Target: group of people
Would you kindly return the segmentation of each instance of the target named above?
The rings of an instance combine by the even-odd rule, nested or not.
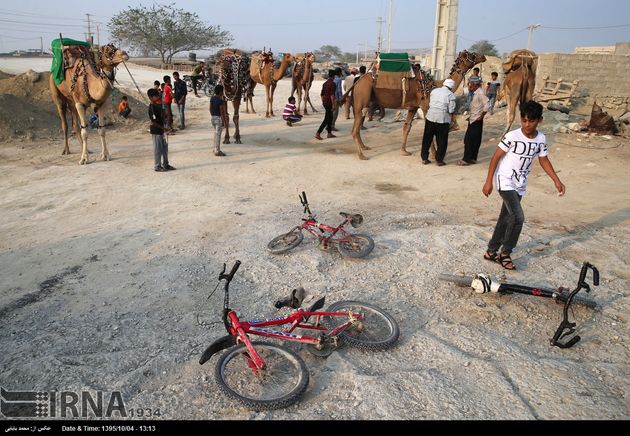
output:
[[[491,72],[492,80],[487,84],[486,93],[482,87],[482,80],[479,74],[479,68],[473,68],[473,74],[468,78],[467,115],[467,128],[464,139],[464,155],[457,165],[466,166],[477,163],[477,159],[482,140],[483,124],[486,114],[492,114],[500,83],[496,72]],[[436,155],[436,165],[441,166],[445,165],[444,159],[447,151],[449,131],[456,105],[456,99],[454,93],[455,82],[451,79],[445,79],[441,88],[434,89],[431,93],[429,109],[425,117],[425,127],[422,141],[421,154],[422,163],[426,165],[432,163],[429,159],[429,148],[434,138],[437,146]]]
[[[502,207],[492,235],[483,258],[489,261],[498,263],[508,270],[516,269],[510,255],[517,244],[524,223],[524,214],[521,204],[534,158],[538,157],[540,165],[553,182],[559,194],[564,196],[566,188],[557,175],[549,159],[546,136],[537,129],[543,118],[543,108],[538,102],[528,101],[520,105],[521,127],[506,134],[492,156],[482,190],[483,195],[489,196],[495,188],[502,199]],[[173,98],[180,107],[180,128],[184,128],[183,108],[186,94],[185,83],[183,87],[183,96],[178,90],[179,74],[175,71],[175,94],[169,97],[171,92],[170,77],[165,76],[161,92],[155,88],[149,89],[147,93],[151,101],[149,115],[155,152],[155,171],[175,170],[168,162],[168,143],[163,135],[172,132],[172,112],[170,108]],[[431,91],[429,110],[426,115],[421,151],[422,164],[429,164],[428,155],[430,144],[435,136],[437,145],[436,164],[443,167],[448,141],[448,132],[456,104],[454,93],[455,81],[446,78],[442,86]],[[499,86],[497,73],[493,72],[485,93],[482,89],[482,81],[476,69],[468,81],[469,100],[467,121],[468,125],[464,139],[464,157],[458,164],[464,166],[476,163],[481,142],[484,118],[488,112],[492,113],[493,106]],[[324,119],[314,137],[322,141],[321,133],[327,129],[327,138],[334,138],[335,123],[343,95],[342,90],[347,91],[360,76],[351,70],[352,85],[348,79],[341,85],[341,70],[330,70],[320,94],[325,111]],[[226,156],[220,149],[221,132],[228,124],[227,102],[223,96],[223,86],[217,85],[209,106],[214,135],[214,155]],[[283,118],[289,127],[303,118],[297,113],[294,97],[290,97],[283,111]],[[349,118],[351,99],[346,108],[346,117]],[[359,74],[365,74],[364,66]]]

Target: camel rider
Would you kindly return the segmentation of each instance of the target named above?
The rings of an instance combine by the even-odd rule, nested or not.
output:
[[[202,78],[202,81],[205,77],[205,64],[202,60],[193,70],[191,74],[192,85],[195,96],[199,97],[198,93],[197,92],[197,84],[200,77]]]

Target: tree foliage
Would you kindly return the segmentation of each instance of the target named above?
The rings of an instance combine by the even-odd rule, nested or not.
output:
[[[490,56],[499,56],[498,52],[494,44],[493,44],[487,40],[481,40],[474,43],[469,49],[469,51],[479,53],[483,55]]]
[[[222,30],[220,26],[206,25],[196,13],[188,12],[182,9],[176,9],[174,4],[166,5],[154,5],[149,8],[141,6],[129,8],[114,15],[108,24],[109,31],[115,42],[137,52],[157,52],[161,57],[163,62],[170,63],[174,55],[183,51],[199,50],[225,46],[233,42],[230,32]]]
[[[330,45],[324,45],[314,52],[317,60],[321,62],[338,61],[342,57],[342,53],[339,47]]]

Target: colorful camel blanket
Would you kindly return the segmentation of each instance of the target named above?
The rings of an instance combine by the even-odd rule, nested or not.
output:
[[[52,40],[51,45],[53,54],[53,58],[51,67],[51,71],[55,84],[58,85],[64,81],[64,68],[62,46],[80,46],[90,48],[91,46],[88,42],[75,40],[68,38],[63,38],[62,42],[59,38]]]
[[[402,73],[411,71],[411,66],[408,53],[379,53],[378,57],[379,67],[379,72],[389,72]]]

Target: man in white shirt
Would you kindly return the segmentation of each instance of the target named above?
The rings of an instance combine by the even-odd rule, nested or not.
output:
[[[468,127],[464,139],[465,146],[463,159],[457,165],[466,166],[476,163],[480,146],[481,146],[483,129],[483,121],[486,114],[489,110],[489,100],[481,89],[482,83],[480,77],[472,76],[469,80],[468,86],[469,94],[473,96],[470,104],[468,122]]]
[[[455,96],[452,92],[455,86],[455,82],[451,79],[446,79],[443,83],[443,87],[434,89],[430,95],[430,105],[425,118],[425,125],[422,142],[421,155],[422,163],[426,165],[432,162],[428,160],[429,154],[429,148],[435,136],[437,146],[436,157],[436,163],[439,167],[445,165],[444,160],[448,144],[448,137],[452,114],[454,113],[456,105],[456,100]]]

